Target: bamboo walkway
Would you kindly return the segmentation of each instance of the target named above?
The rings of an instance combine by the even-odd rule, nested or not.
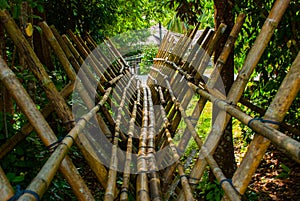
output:
[[[32,48],[10,15],[5,11],[0,11],[0,20],[7,34],[16,46],[18,53],[24,55],[29,68],[44,91],[49,101],[42,110],[38,110],[34,102],[4,59],[0,57],[0,80],[12,95],[18,106],[28,119],[28,123],[17,133],[0,146],[0,159],[4,158],[17,145],[34,131],[49,150],[51,155],[32,181],[19,196],[13,197],[15,193],[4,172],[0,166],[0,200],[40,200],[48,189],[55,175],[59,170],[69,184],[78,200],[94,200],[92,193],[77,170],[68,153],[73,145],[77,146],[99,182],[105,190],[104,201],[124,200],[169,200],[173,198],[184,201],[195,200],[193,192],[209,166],[225,193],[223,200],[240,200],[267,149],[271,143],[277,147],[298,163],[300,162],[300,143],[278,130],[279,126],[291,132],[299,132],[283,122],[284,117],[300,89],[300,52],[267,110],[263,111],[252,104],[242,96],[249,79],[289,4],[289,0],[277,0],[274,5],[246,59],[244,64],[228,94],[226,96],[219,80],[219,73],[226,62],[241,29],[245,18],[244,14],[239,15],[221,54],[213,68],[213,72],[209,77],[205,76],[205,70],[220,38],[226,29],[226,25],[222,23],[217,31],[206,29],[199,38],[194,38],[197,28],[184,35],[177,42],[170,32],[164,37],[147,79],[142,81],[135,75],[111,40],[106,38],[100,48],[89,35],[85,39],[71,31],[64,35],[60,35],[55,28],[43,22],[39,24],[48,43],[70,81],[62,90],[58,90]],[[230,118],[234,117],[257,133],[248,147],[247,152],[232,178],[226,178],[213,156]],[[219,109],[215,121],[205,139],[201,139],[195,128],[208,100]],[[63,139],[59,140],[45,119],[54,111],[67,132]],[[256,118],[249,116],[238,107],[238,103],[258,111],[262,117]],[[192,138],[199,147],[188,156],[183,157],[184,151]],[[195,94],[199,94],[199,99],[191,114],[187,114],[186,110]],[[179,124],[185,125],[180,140],[174,140]],[[69,107],[66,100],[72,93],[73,107]],[[119,178],[123,179],[121,185],[116,184]],[[190,171],[186,171],[188,166],[192,166]],[[198,42],[191,46],[193,40]]]

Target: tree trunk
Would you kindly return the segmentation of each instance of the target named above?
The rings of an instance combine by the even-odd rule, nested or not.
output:
[[[215,152],[214,157],[220,167],[223,171],[224,175],[228,178],[231,178],[236,168],[236,164],[234,156],[233,140],[232,135],[232,121],[230,120],[225,130],[221,139],[218,147]],[[217,29],[221,23],[225,23],[227,26],[226,30],[218,45],[214,54],[214,58],[215,62],[216,62],[223,48],[232,28],[234,24],[234,16],[233,12],[234,2],[229,0],[214,0],[215,12],[214,16],[215,24],[215,29]],[[225,88],[226,95],[227,94],[233,82],[234,78],[234,63],[233,50],[220,74]],[[213,122],[217,112],[217,108],[213,107]]]

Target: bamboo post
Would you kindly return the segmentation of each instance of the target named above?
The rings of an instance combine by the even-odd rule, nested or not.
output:
[[[273,121],[280,122],[282,121],[294,99],[295,99],[300,89],[300,51],[293,63],[289,72],[283,81],[278,91],[270,105],[267,110],[264,116],[264,119],[269,119]],[[267,149],[270,144],[270,140],[267,139],[260,135],[255,134],[254,138],[249,146],[246,154],[241,164],[234,174],[233,179],[234,184],[239,191],[243,194],[245,192],[246,188],[251,180],[253,174],[256,170],[261,160]],[[273,128],[278,128],[278,125],[269,123],[267,125]],[[252,125],[250,123],[250,127],[255,127],[256,123],[257,122],[253,122]]]
[[[49,186],[52,180],[55,175],[60,164],[64,158],[79,134],[84,128],[87,123],[96,113],[100,108],[100,106],[104,104],[112,90],[110,87],[107,92],[99,103],[86,114],[82,116],[80,120],[78,121],[74,127],[66,136],[47,161],[37,175],[32,181],[26,190],[30,190],[37,193],[41,197],[45,192]],[[18,199],[21,201],[25,201],[34,200],[31,194],[25,193]]]
[[[233,84],[228,94],[227,101],[236,104],[240,98],[251,75],[265,49],[285,11],[288,6],[290,1],[281,0],[277,0],[274,5],[268,17],[263,26],[261,31],[256,40],[250,51],[242,68],[236,80]],[[229,115],[226,116],[224,121],[224,115],[220,113],[217,115],[216,120],[205,142],[205,147],[210,147],[210,153],[213,154],[217,146],[223,132],[229,120]],[[195,165],[191,173],[192,177],[197,178],[201,177],[205,169],[207,163],[203,160],[198,160]],[[183,200],[182,195],[178,200]],[[204,157],[200,154],[199,159]]]
[[[2,168],[0,166],[0,191],[1,199],[3,200],[7,200],[13,196],[14,194],[13,189],[6,176]]]
[[[0,58],[0,78],[2,82],[9,91],[14,98],[20,108],[27,117],[29,121],[34,128],[45,145],[48,146],[52,143],[57,141],[57,138],[44,118],[41,113],[37,110],[36,106],[31,99],[23,87],[14,74],[8,67],[2,58]],[[72,187],[75,194],[79,199],[86,200],[94,200],[88,188],[78,173],[76,168],[69,157],[66,157],[61,164],[60,169]],[[83,189],[80,193],[77,189]]]

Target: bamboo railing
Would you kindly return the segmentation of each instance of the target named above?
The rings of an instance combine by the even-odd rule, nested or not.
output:
[[[60,35],[54,26],[48,26],[46,22],[38,23],[45,37],[67,78],[68,82],[59,93],[45,69],[13,20],[6,11],[0,11],[0,19],[9,36],[26,60],[31,71],[37,79],[50,102],[40,112],[20,82],[4,60],[0,57],[0,80],[11,94],[20,109],[28,119],[28,123],[17,133],[0,146],[0,157],[1,161],[20,142],[34,130],[45,145],[48,146],[55,142],[59,144],[46,162],[18,200],[36,200],[42,197],[49,187],[58,170],[62,172],[78,200],[95,200],[86,183],[86,179],[82,179],[75,166],[67,154],[73,144],[76,144],[104,190],[103,200],[141,200],[145,201],[178,200],[195,201],[196,187],[208,165],[225,193],[223,200],[240,200],[268,147],[271,143],[281,150],[297,163],[300,163],[300,143],[277,129],[279,124],[290,132],[300,132],[290,128],[282,121],[290,106],[300,90],[300,52],[297,57],[267,110],[256,107],[241,97],[248,81],[262,54],[289,4],[289,1],[277,0],[270,13],[246,59],[244,64],[227,97],[219,87],[220,73],[226,62],[241,29],[246,16],[242,13],[237,17],[236,22],[217,61],[213,66],[213,73],[208,78],[204,73],[218,42],[227,26],[222,23],[216,33],[207,27],[199,38],[195,38],[199,24],[185,35],[177,38],[169,31],[164,37],[148,76],[146,84],[138,80],[138,76],[129,71],[128,65],[112,41],[108,37],[99,46],[88,33],[85,38],[69,30],[66,35]],[[229,117],[234,117],[256,133],[240,165],[232,178],[226,178],[215,160],[213,155],[228,121]],[[219,109],[216,120],[206,138],[202,139],[194,128],[201,125],[198,121],[208,100]],[[74,89],[86,107],[84,115],[75,120],[71,109],[65,102]],[[64,139],[58,142],[56,136],[45,119],[54,112],[58,115],[57,125],[61,121],[66,130]],[[13,189],[4,172],[0,166],[0,185],[1,199],[7,200],[13,196]],[[239,102],[264,117],[257,119],[248,115],[237,106]],[[192,137],[199,147],[188,156],[183,155]],[[186,110],[195,94],[199,94],[199,99],[189,115]],[[92,135],[93,130],[87,127],[99,125],[99,133]],[[184,135],[176,143],[174,136],[180,134]],[[177,129],[179,125],[184,125],[182,130]]]

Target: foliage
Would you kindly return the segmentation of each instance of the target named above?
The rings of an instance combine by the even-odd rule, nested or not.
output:
[[[141,75],[145,75],[148,74],[149,71],[151,66],[153,65],[153,59],[156,55],[158,50],[158,47],[154,45],[147,45],[149,46],[144,46],[142,52],[143,53],[143,57],[140,64],[140,73]]]
[[[254,104],[266,109],[266,108],[270,103],[281,83],[287,73],[299,50],[300,36],[300,11],[300,1],[291,1],[291,4],[280,23],[264,53],[253,74],[245,92],[244,96],[250,99]],[[240,11],[246,13],[247,17],[238,40],[235,50],[235,62],[236,72],[241,68],[246,57],[256,38],[259,33],[262,26],[268,15],[273,3],[269,1],[254,1],[240,1],[236,2],[235,11],[237,15]],[[286,121],[294,125],[299,125],[297,118],[299,115],[299,96],[298,96],[291,107],[286,117]]]

